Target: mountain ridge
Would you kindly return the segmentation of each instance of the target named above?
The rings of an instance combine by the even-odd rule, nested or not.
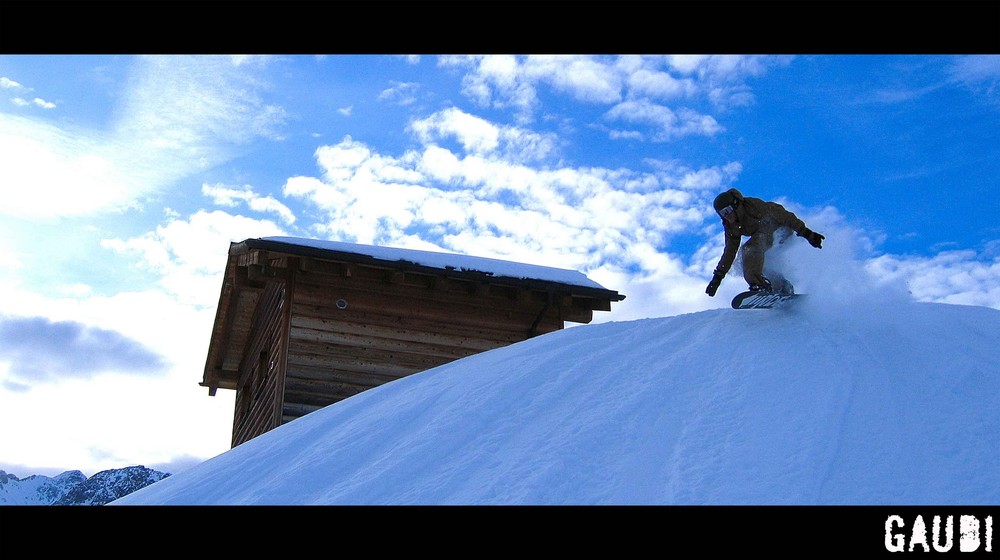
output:
[[[33,474],[22,479],[0,469],[0,505],[19,506],[43,506],[104,505],[171,475],[139,465],[121,468],[101,471],[88,478],[79,470],[66,471],[54,477]]]

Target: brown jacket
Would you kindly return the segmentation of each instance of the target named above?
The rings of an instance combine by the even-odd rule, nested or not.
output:
[[[742,236],[748,236],[767,235],[766,246],[770,246],[775,231],[782,227],[786,227],[798,234],[805,228],[805,223],[793,213],[784,208],[781,204],[752,197],[744,197],[737,189],[729,189],[739,202],[736,206],[736,221],[733,225],[723,219],[725,234],[725,248],[722,256],[716,268],[714,273],[725,276],[733,264],[741,243]]]

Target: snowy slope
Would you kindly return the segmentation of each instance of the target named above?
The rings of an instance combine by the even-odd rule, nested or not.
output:
[[[877,299],[833,306],[814,296],[791,309],[764,311],[713,310],[677,316],[575,327],[474,356],[376,388],[309,415],[114,502],[118,504],[960,504],[1000,504],[1000,311],[988,308]]]

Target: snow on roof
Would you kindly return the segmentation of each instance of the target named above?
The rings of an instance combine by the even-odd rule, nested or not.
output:
[[[335,241],[279,236],[261,238],[259,240],[295,245],[317,249],[364,255],[375,259],[392,262],[401,261],[443,270],[452,269],[461,271],[478,272],[497,277],[540,280],[603,290],[608,290],[579,271],[534,265],[483,257],[477,257],[461,254],[376,246]]]

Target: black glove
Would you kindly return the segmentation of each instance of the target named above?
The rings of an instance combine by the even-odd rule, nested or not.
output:
[[[813,247],[817,248],[821,248],[822,241],[826,238],[822,235],[807,228],[803,228],[802,230],[797,233],[797,235],[806,239]]]
[[[714,297],[721,283],[724,276],[714,272],[712,279],[706,288],[706,292],[710,297]]]

